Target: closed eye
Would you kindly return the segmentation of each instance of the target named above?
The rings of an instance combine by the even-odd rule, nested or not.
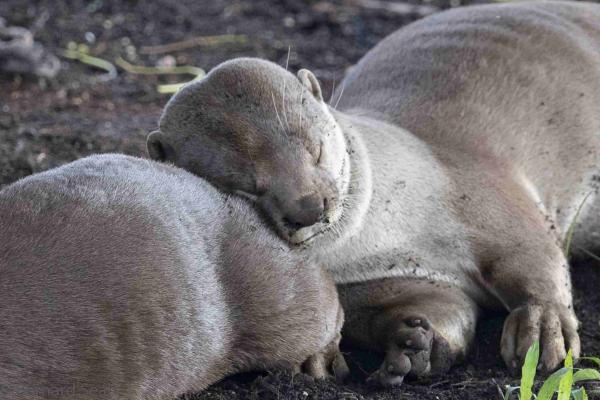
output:
[[[247,199],[253,202],[257,201],[258,197],[257,195],[246,192],[242,190],[235,190],[234,193],[239,196]]]
[[[318,150],[318,154],[316,162],[317,165],[320,165],[322,160],[323,150],[322,152],[323,146],[322,142],[321,142]]]

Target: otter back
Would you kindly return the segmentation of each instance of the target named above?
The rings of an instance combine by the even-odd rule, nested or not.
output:
[[[228,200],[205,181],[173,167],[125,156],[112,155],[90,157],[54,170],[28,177],[0,191],[0,396],[3,400],[24,399],[171,399],[186,392],[197,391],[235,371],[301,363],[331,342],[339,331],[341,316],[333,283],[316,268],[298,266],[298,260],[291,257],[250,208],[238,200]],[[273,315],[264,309],[287,309],[286,315]],[[302,309],[292,307],[301,296],[306,307]]]

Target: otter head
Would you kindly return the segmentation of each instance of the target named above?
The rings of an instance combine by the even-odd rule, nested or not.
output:
[[[151,133],[147,141],[148,152],[153,159],[171,162],[206,179],[223,190],[241,195],[254,201],[266,214],[282,237],[294,244],[303,243],[324,231],[341,217],[342,203],[349,184],[349,163],[344,135],[324,102],[318,81],[309,70],[301,70],[295,76],[279,66],[263,60],[244,58],[226,62],[216,67],[203,80],[186,86],[169,101],[160,119],[159,130]]]

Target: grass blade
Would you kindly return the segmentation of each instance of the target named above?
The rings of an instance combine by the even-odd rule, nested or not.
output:
[[[583,369],[576,371],[573,377],[573,381],[574,383],[585,380],[599,380],[600,382],[600,372],[594,369]]]
[[[584,388],[583,387],[578,389],[577,389],[572,392],[572,396],[574,400],[588,400],[588,396]]]
[[[520,400],[531,400],[533,396],[532,390],[535,377],[537,369],[537,365],[539,360],[539,356],[540,350],[539,342],[535,342],[529,349],[526,355],[525,361],[522,368],[522,375],[520,389]]]
[[[564,364],[567,371],[561,379],[559,385],[558,392],[558,396],[557,400],[570,400],[572,387],[573,383],[573,361],[572,352],[573,351],[569,350]]]
[[[573,219],[566,233],[565,239],[564,252],[566,258],[569,258],[570,254],[570,249],[572,240],[574,233],[575,227],[578,221],[580,213],[588,198],[595,191],[591,191],[585,196],[580,204],[577,209]]]
[[[576,248],[591,258],[596,261],[600,261],[600,256],[597,255],[593,253],[586,249],[579,246],[575,245]]]
[[[567,368],[561,368],[550,375],[544,383],[539,391],[537,396],[537,400],[551,400],[554,395],[554,393],[558,390],[559,384],[562,378],[567,372]]]

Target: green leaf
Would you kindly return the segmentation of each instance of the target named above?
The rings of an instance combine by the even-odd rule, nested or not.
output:
[[[580,357],[579,360],[586,360],[591,361],[595,363],[600,367],[600,358],[596,357]]]
[[[522,369],[522,373],[520,395],[520,400],[531,400],[533,396],[532,389],[536,373],[537,363],[538,365],[540,349],[539,342],[535,342],[529,349],[526,355],[524,363]]]
[[[583,387],[572,391],[572,396],[574,400],[588,400],[588,397],[586,392],[584,388]]]
[[[560,381],[559,386],[558,392],[558,396],[557,400],[570,400],[572,387],[573,383],[573,361],[572,352],[570,349],[566,358],[564,364],[567,371]]]
[[[557,390],[562,377],[567,373],[567,368],[561,368],[549,376],[543,384],[537,395],[537,400],[551,400],[554,394]]]
[[[573,377],[573,379],[574,383],[585,380],[600,380],[600,372],[594,369],[582,369],[577,371],[576,371]]]

